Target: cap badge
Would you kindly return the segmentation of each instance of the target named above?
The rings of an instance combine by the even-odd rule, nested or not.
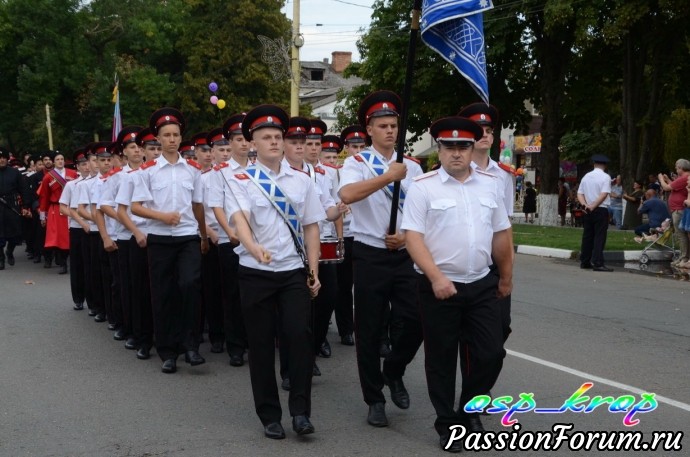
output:
[[[301,127],[297,127],[296,130],[297,132],[301,132],[302,130],[302,128]]]
[[[273,118],[270,116],[268,116],[267,120],[270,124],[271,123],[273,122]]]
[[[459,135],[458,131],[457,130],[453,130],[452,133],[453,138],[457,138]]]
[[[485,114],[481,114],[480,117],[481,120],[486,120],[486,116]]]
[[[383,103],[382,106],[383,109],[387,109],[389,108],[387,103]]]
[[[170,116],[165,116],[165,119],[166,121],[170,121]]]
[[[355,137],[359,138],[360,136],[359,132],[355,132]]]

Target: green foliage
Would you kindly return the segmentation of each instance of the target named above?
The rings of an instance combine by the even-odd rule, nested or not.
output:
[[[690,150],[688,138],[688,132],[690,132],[690,109],[677,109],[671,113],[670,118],[665,122],[663,127],[664,147],[664,163],[669,169],[673,169],[673,165],[679,158],[686,158],[690,157]]]

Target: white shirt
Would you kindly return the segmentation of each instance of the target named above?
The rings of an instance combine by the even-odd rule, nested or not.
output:
[[[216,218],[212,208],[208,203],[209,196],[212,183],[212,176],[217,173],[211,168],[206,171],[202,171],[200,181],[202,185],[205,220],[206,225],[218,233],[223,232]]]
[[[406,199],[402,225],[402,229],[418,232],[424,235],[424,241],[440,271],[453,282],[466,283],[477,281],[489,273],[489,267],[492,263],[491,256],[493,233],[508,229],[511,225],[504,206],[497,203],[500,192],[500,181],[495,176],[473,169],[469,177],[462,183],[451,176],[442,168],[417,178],[410,188]],[[419,273],[423,273],[416,264],[415,268]]]
[[[86,205],[86,211],[90,213],[91,209],[90,204],[91,206],[92,188],[99,180],[100,175],[95,175],[86,178],[83,180],[81,185],[79,185],[79,195],[77,205]],[[90,228],[90,233],[98,233],[98,228],[94,221],[90,220],[87,220]]]
[[[234,224],[230,215],[231,208],[230,203],[235,197],[231,193],[228,182],[232,179],[233,175],[242,173],[245,169],[233,158],[224,163],[216,166],[210,177],[210,185],[208,194],[204,199],[209,208],[223,208],[230,227],[234,228]],[[218,245],[231,242],[226,232],[219,226],[218,232],[219,238]]]
[[[241,245],[234,249],[240,258],[240,265],[251,268],[274,272],[294,270],[303,267],[302,261],[295,247],[290,229],[282,216],[254,182],[245,173],[233,175],[229,182],[230,191],[237,197],[230,202],[230,217],[240,210],[249,212],[249,223],[256,241],[272,254],[272,261],[268,264],[261,264]],[[270,175],[290,200],[303,226],[319,222],[326,217],[312,181],[305,173],[292,169],[286,162],[281,161],[279,173],[277,175],[263,166],[257,160],[257,165]]]
[[[318,197],[325,212],[330,208],[336,205],[332,197],[332,181],[326,170],[318,162],[316,166],[312,166],[306,162],[302,162],[302,171],[314,182]],[[321,239],[335,236],[335,231],[333,222],[325,220],[319,221],[319,231]],[[290,166],[286,159],[282,160],[289,166]]]
[[[152,218],[148,224],[148,233],[153,235],[168,236],[189,236],[198,234],[198,223],[194,216],[192,209],[192,203],[203,203],[203,188],[200,180],[201,174],[196,163],[185,160],[178,153],[176,163],[171,163],[162,155],[155,160],[142,166],[141,172],[135,174],[141,185],[135,185],[131,202],[146,202],[148,208],[161,212],[178,212],[181,216],[180,221],[177,225],[173,226]]]
[[[60,203],[72,208],[73,202],[75,209],[78,205],[77,200],[78,202],[79,191],[77,185],[80,182],[84,179],[81,175],[75,179],[67,182],[60,197],[59,202]],[[68,216],[69,222],[69,228],[81,228],[80,224],[70,216]]]
[[[127,213],[135,226],[144,233],[148,233],[147,227],[149,219],[138,216],[131,213],[131,208],[132,196],[134,192],[134,186],[141,182],[134,177],[140,172],[141,168],[135,170],[131,170],[121,176],[121,180],[117,194],[115,198],[115,203],[118,205],[127,205]],[[130,231],[123,226],[123,229],[118,239],[130,239],[133,235]]]
[[[124,167],[106,177],[103,181],[99,199],[97,203],[97,209],[101,209],[102,205],[110,206],[113,210],[117,211],[117,204],[115,201],[116,196],[122,181],[122,177],[128,173],[132,168],[126,165]],[[131,235],[117,219],[114,219],[104,213],[104,218],[107,232],[110,237],[116,240],[129,240]]]
[[[350,227],[355,240],[377,248],[385,248],[385,239],[390,222],[391,200],[382,188],[363,199],[350,205],[353,216]],[[359,154],[346,159],[340,173],[340,190],[349,184],[371,179],[375,177],[365,163],[356,160]],[[401,188],[406,194],[413,178],[422,174],[422,170],[418,163],[406,156],[403,164],[407,167],[407,174],[405,179],[401,181]],[[382,162],[389,164],[395,162],[396,154],[389,161],[371,147],[366,150],[378,155]],[[402,214],[398,208],[396,231],[399,231],[402,218]]]
[[[480,167],[474,162],[470,163],[473,169],[477,169],[496,176],[499,180],[498,189],[499,187],[499,193],[497,202],[503,203],[509,217],[513,216],[514,212],[515,190],[515,183],[513,175],[502,169],[497,162],[490,158],[488,165],[485,170]]]
[[[611,193],[611,177],[600,168],[595,168],[585,175],[582,179],[578,190],[578,194],[583,194],[588,205],[591,204],[599,197],[602,192]],[[610,205],[610,198],[608,194],[599,207],[606,208]]]

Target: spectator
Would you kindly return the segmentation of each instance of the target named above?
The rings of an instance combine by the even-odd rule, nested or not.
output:
[[[623,210],[622,202],[623,190],[621,184],[621,176],[617,175],[612,181],[610,199],[609,213],[613,223],[618,230],[622,229],[622,208]]]
[[[642,201],[644,193],[642,180],[635,180],[633,184],[633,190],[631,194],[624,192],[623,198],[626,202],[626,209],[624,213],[623,228],[628,229],[642,225],[642,219],[637,211]]]
[[[648,223],[637,226],[634,230],[635,234],[641,237],[645,234],[650,232],[651,228],[656,228],[661,226],[662,222],[670,217],[666,204],[657,197],[656,191],[652,189],[648,189],[645,193],[645,201],[642,203],[637,211],[640,215],[644,214],[648,214]],[[642,238],[638,239],[636,236],[636,241],[641,242]]]
[[[524,202],[523,203],[523,211],[525,215],[525,222],[534,223],[534,213],[536,213],[536,197],[537,193],[530,181],[526,181],[525,186],[526,186]]]
[[[682,218],[679,224],[679,228],[683,230],[686,235],[686,242],[690,242],[690,176],[688,176],[687,179],[686,189],[689,193],[688,197],[684,202],[685,207],[682,214]],[[690,260],[677,264],[681,268],[690,268]]]
[[[672,265],[677,266],[690,260],[690,245],[687,231],[680,228],[679,226],[684,208],[684,203],[688,196],[687,180],[690,173],[690,162],[686,159],[678,159],[675,164],[675,169],[679,177],[672,181],[666,174],[659,174],[658,177],[662,189],[670,193],[668,200],[668,205],[671,212],[673,224],[676,229],[676,235],[678,239],[680,252],[680,258],[676,261],[672,262]]]

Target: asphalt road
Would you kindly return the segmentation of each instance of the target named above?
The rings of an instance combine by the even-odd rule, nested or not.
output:
[[[232,368],[225,354],[210,354],[208,342],[200,348],[208,363],[194,369],[180,360],[178,374],[162,375],[158,358],[142,361],[112,338],[105,324],[97,324],[83,312],[72,311],[68,278],[31,263],[18,254],[17,265],[0,272],[0,361],[0,456],[17,456],[387,456],[442,455],[433,427],[434,413],[426,391],[422,350],[408,369],[405,381],[411,396],[411,409],[404,411],[387,402],[390,426],[381,430],[368,426],[357,375],[354,348],[341,345],[333,328],[329,336],[333,349],[333,358],[317,360],[324,375],[314,380],[312,421],[317,433],[300,439],[290,429],[289,417],[283,417],[288,439],[280,441],[265,439],[253,408],[248,367]],[[506,346],[509,351],[500,380],[493,390],[494,397],[533,392],[537,408],[557,408],[587,380],[595,383],[587,394],[618,397],[629,394],[638,403],[643,392],[656,393],[659,404],[654,411],[637,415],[641,422],[632,428],[623,426],[623,413],[611,413],[604,406],[591,413],[539,414],[532,412],[517,414],[523,431],[550,431],[554,423],[573,423],[575,431],[641,431],[648,441],[653,431],[688,431],[690,416],[690,283],[624,272],[601,273],[579,270],[576,263],[517,255],[513,301],[513,333]],[[557,451],[524,451],[521,455],[607,455],[611,452],[571,452],[566,446]],[[487,430],[507,431],[497,414],[482,418]],[[690,455],[686,447],[683,451],[652,455]],[[287,394],[282,392],[283,407],[287,410]],[[500,455],[492,450],[483,454]]]

